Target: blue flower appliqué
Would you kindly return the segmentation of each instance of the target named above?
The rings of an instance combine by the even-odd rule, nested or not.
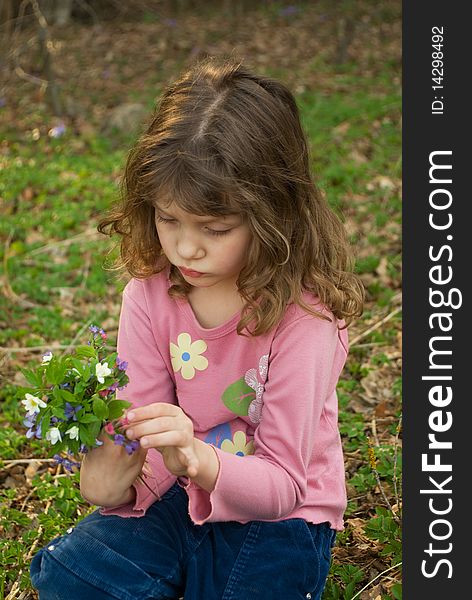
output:
[[[204,441],[207,443],[213,444],[216,447],[220,448],[222,443],[226,439],[232,439],[231,428],[229,423],[225,423],[215,427],[210,430]]]

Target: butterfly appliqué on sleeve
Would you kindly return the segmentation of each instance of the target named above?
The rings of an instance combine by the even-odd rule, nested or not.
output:
[[[248,411],[248,415],[251,421],[256,424],[260,423],[262,412],[264,385],[267,377],[268,369],[268,360],[269,356],[266,354],[261,357],[259,361],[259,378],[258,378],[256,369],[252,368],[247,371],[244,377],[245,381],[255,392],[256,396],[249,406]]]

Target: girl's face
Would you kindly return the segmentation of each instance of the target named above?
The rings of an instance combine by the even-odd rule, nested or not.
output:
[[[186,281],[197,288],[214,288],[222,292],[235,291],[237,278],[246,261],[251,237],[251,233],[248,225],[238,213],[223,217],[203,216],[194,215],[182,210],[173,203],[168,208],[155,207],[155,219],[158,236],[165,255],[172,264],[179,268]],[[182,268],[198,272],[202,275],[183,272]]]

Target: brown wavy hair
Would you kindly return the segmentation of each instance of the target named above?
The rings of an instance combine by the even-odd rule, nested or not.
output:
[[[301,298],[304,290],[312,292],[346,326],[363,311],[364,289],[360,280],[353,272],[354,260],[343,225],[316,186],[310,173],[308,147],[294,96],[284,84],[272,78],[256,75],[236,59],[211,57],[197,62],[164,90],[148,126],[129,153],[121,185],[121,202],[98,224],[98,231],[111,236],[114,232],[121,236],[120,255],[112,270],[126,270],[133,277],[143,280],[170,267],[169,296],[185,298],[192,287],[163,254],[154,221],[154,207],[157,201],[164,205],[167,199],[191,214],[217,216],[238,212],[248,224],[253,235],[246,263],[237,280],[238,291],[245,303],[237,329],[239,335],[245,329],[254,337],[268,332],[282,320],[287,305],[293,301],[313,316],[328,319]],[[254,321],[255,326],[251,332],[248,325]]]

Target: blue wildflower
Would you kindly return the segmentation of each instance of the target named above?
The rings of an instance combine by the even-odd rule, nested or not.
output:
[[[75,467],[80,467],[80,463],[76,462],[66,458],[64,458],[62,463],[64,467],[67,471],[72,472],[72,469]]]
[[[58,454],[56,454],[52,457],[56,460],[56,464],[62,464],[65,469],[70,472],[71,472],[74,467],[80,468],[80,463],[71,460],[67,458],[63,457]]]
[[[125,436],[121,434],[115,434],[114,439],[114,444],[123,446],[125,443]]]
[[[118,369],[122,371],[125,371],[128,366],[128,362],[123,360],[123,361],[117,357],[116,362]]]
[[[24,419],[23,421],[23,425],[26,427],[32,427],[35,423],[36,419],[36,415],[37,413],[33,414],[35,415],[31,415]]]
[[[110,393],[111,392],[115,392],[118,387],[118,382],[114,382],[110,387],[108,387],[106,391]]]
[[[64,413],[67,420],[69,421],[72,419],[73,421],[77,421],[77,418],[76,413],[84,407],[81,405],[77,405],[76,407],[72,406],[72,404],[66,401],[65,406]]]
[[[33,427],[30,427],[26,433],[27,434],[25,434],[28,439],[32,439],[30,438],[35,437],[35,432]]]
[[[57,138],[63,135],[66,130],[66,128],[65,124],[61,122],[60,124],[55,127],[51,128],[48,133],[49,137]]]
[[[128,455],[130,455],[135,451],[136,451],[139,446],[140,445],[138,440],[134,440],[126,444],[125,445],[125,449]]]

